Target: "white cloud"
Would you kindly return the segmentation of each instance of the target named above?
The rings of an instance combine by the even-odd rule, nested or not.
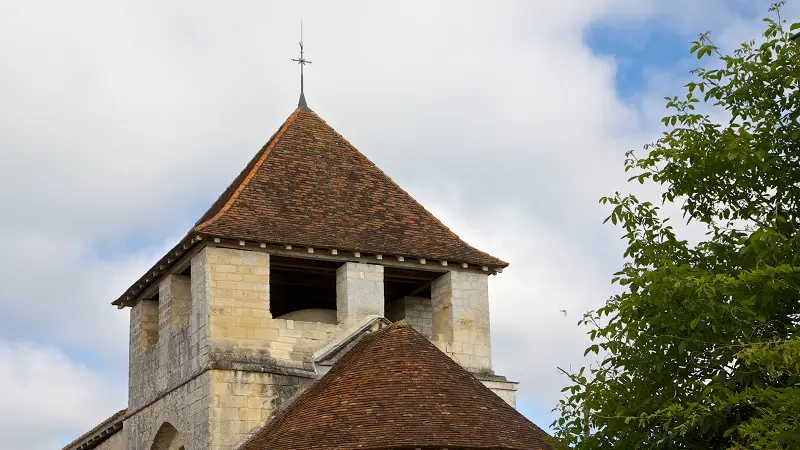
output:
[[[4,251],[0,253],[1,339],[14,335],[96,355],[123,372],[127,346],[127,314],[108,305],[189,227],[292,111],[297,99],[297,68],[288,60],[296,55],[297,18],[304,17],[307,56],[314,62],[305,73],[309,105],[470,243],[510,261],[513,266],[491,281],[495,364],[499,372],[522,382],[521,399],[549,411],[563,382],[554,367],[580,364],[585,332],[573,326],[582,312],[600,305],[610,292],[608,281],[619,262],[618,230],[600,225],[605,212],[596,199],[623,187],[622,154],[656,137],[662,96],[680,88],[685,74],[655,74],[645,95],[626,105],[615,94],[615,60],[595,55],[582,41],[586,25],[599,20],[618,26],[653,23],[671,27],[690,38],[709,28],[719,29],[726,42],[745,39],[756,21],[737,15],[744,2],[672,3],[623,0],[555,2],[241,2],[223,7],[213,2],[64,2],[59,1],[0,2],[0,212]],[[80,421],[86,428],[102,416],[73,411],[74,417],[52,416],[63,428],[49,428],[46,440]],[[62,354],[37,346],[41,360],[68,365]],[[77,381],[97,375],[77,368],[71,395],[88,395]],[[20,416],[29,428],[35,422],[31,416]],[[1,403],[0,416],[14,410]],[[31,383],[47,384],[45,378],[31,378]]]
[[[128,311],[119,311],[109,303],[151,266],[153,262],[171,247],[172,242],[140,252],[129,252],[123,257],[100,259],[95,250],[87,246],[87,242],[54,235],[44,235],[34,229],[27,231],[7,231],[3,250],[0,254],[0,266],[8,269],[0,271],[0,303],[4,312],[0,317],[0,339],[21,339],[55,343],[71,350],[88,349],[101,357],[113,360],[120,364],[127,363],[128,323]]]
[[[0,341],[0,422],[0,450],[28,449],[32,450],[60,448],[72,439],[67,436],[76,437],[125,406],[126,385],[112,385],[100,374],[72,361],[56,348],[25,343]]]

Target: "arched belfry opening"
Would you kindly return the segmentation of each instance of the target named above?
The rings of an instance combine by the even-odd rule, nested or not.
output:
[[[165,422],[161,426],[154,438],[150,450],[185,450],[185,446],[179,432],[172,424]]]

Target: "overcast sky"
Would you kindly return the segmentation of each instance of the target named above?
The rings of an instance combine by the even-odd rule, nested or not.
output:
[[[596,199],[624,188],[623,152],[638,148],[658,135],[664,95],[679,94],[697,60],[687,54],[689,42],[708,29],[727,47],[758,35],[768,1],[723,0],[415,1],[272,2],[0,0],[0,337],[0,449],[57,449],[127,404],[128,310],[118,311],[109,304],[176,242],[295,108],[299,89],[298,69],[289,59],[297,56],[298,20],[303,17],[307,55],[306,88],[308,105],[466,241],[512,263],[503,274],[491,278],[490,295],[495,371],[521,383],[518,408],[539,426],[548,427],[564,380],[555,367],[580,367],[587,339],[576,323],[583,311],[599,307],[614,291],[609,279],[621,263],[620,230],[600,224],[607,213]],[[785,14],[797,20],[800,10],[794,0]]]

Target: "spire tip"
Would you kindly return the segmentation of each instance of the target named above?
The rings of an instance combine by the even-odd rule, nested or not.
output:
[[[303,92],[301,92],[298,104],[298,108],[304,111],[311,111],[311,110],[308,106]]]
[[[298,107],[303,110],[310,110],[307,105],[304,94],[304,66],[312,62],[304,58],[304,53],[302,33],[302,18],[301,20],[301,35],[299,43],[300,51],[300,58],[293,58],[292,61],[297,62],[300,66],[300,75],[301,92]]]

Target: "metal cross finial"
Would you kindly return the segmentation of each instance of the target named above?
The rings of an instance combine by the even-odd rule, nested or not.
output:
[[[304,66],[307,64],[311,64],[312,62],[304,58],[303,35],[302,19],[301,21],[301,38],[299,42],[300,52],[300,58],[293,58],[292,61],[296,62],[300,65],[301,69],[301,93],[300,102],[299,106],[307,108],[304,95]]]

